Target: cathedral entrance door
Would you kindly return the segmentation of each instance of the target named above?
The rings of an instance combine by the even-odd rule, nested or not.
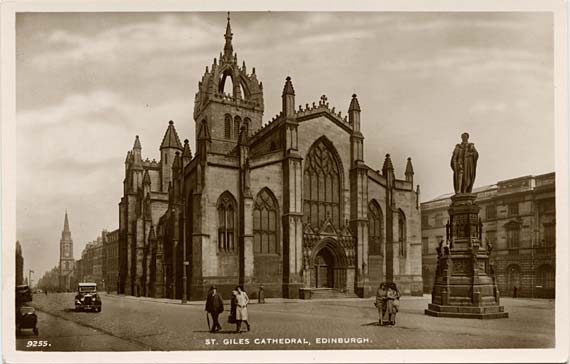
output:
[[[334,257],[331,251],[327,248],[322,248],[318,253],[315,260],[316,284],[316,288],[334,288],[334,268],[335,266]]]

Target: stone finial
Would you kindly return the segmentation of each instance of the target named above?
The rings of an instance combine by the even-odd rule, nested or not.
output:
[[[349,112],[353,111],[357,111],[360,112],[361,110],[356,94],[353,94],[349,108]]]
[[[384,162],[382,169],[383,174],[386,174],[387,171],[393,171],[394,169],[391,159],[390,154],[386,154]]]

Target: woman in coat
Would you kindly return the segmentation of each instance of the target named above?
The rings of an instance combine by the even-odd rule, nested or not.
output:
[[[379,324],[380,326],[384,325],[384,317],[387,310],[387,292],[386,285],[385,283],[381,283],[376,293],[376,298],[375,303],[374,303],[377,308],[379,317]]]
[[[232,293],[232,295],[230,303],[230,314],[228,318],[228,322],[233,324],[235,323],[237,324],[236,316],[237,302],[236,296],[237,294],[237,290],[233,290]]]
[[[399,303],[400,293],[395,283],[388,283],[387,298],[387,310],[389,318],[389,325],[395,325],[396,319],[396,315],[399,309]]]
[[[247,331],[250,331],[250,325],[248,322],[248,317],[247,306],[249,299],[247,295],[239,285],[236,289],[237,293],[236,298],[236,305],[237,303],[236,312],[236,319],[237,327],[236,332],[241,332],[241,322],[245,322],[247,326]]]

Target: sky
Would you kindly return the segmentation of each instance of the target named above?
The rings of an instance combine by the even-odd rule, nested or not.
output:
[[[361,128],[365,138],[365,162],[374,169],[381,169],[385,154],[390,152],[397,177],[403,179],[406,159],[411,156],[415,172],[414,183],[420,185],[422,202],[452,191],[451,153],[462,132],[468,131],[480,154],[475,187],[505,179],[554,171],[553,20],[550,13],[322,13],[236,12],[231,14],[234,50],[249,70],[254,66],[259,80],[263,82],[266,122],[280,111],[282,89],[286,76],[291,76],[298,104],[312,103],[325,93],[331,106],[346,114],[352,94],[357,93],[361,108]],[[66,209],[68,213],[76,260],[87,243],[99,237],[103,229],[118,229],[118,203],[121,197],[126,153],[131,149],[136,135],[140,135],[143,157],[159,159],[159,145],[170,120],[174,121],[181,140],[188,139],[195,152],[193,101],[203,71],[223,49],[227,13],[206,13],[19,13],[16,20],[17,184],[17,239],[21,242],[26,266],[35,271],[36,280],[59,262],[59,244]]]

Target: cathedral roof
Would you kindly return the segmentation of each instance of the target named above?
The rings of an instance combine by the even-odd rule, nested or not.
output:
[[[171,120],[164,136],[161,144],[160,149],[167,148],[173,148],[182,149],[182,145],[179,138],[175,128],[174,126],[174,122]]]
[[[194,117],[197,120],[201,119],[200,114],[206,108],[210,101],[227,104],[238,104],[242,107],[250,108],[263,112],[263,90],[262,83],[258,81],[254,67],[249,74],[243,61],[243,66],[239,66],[237,53],[234,53],[232,41],[233,37],[229,15],[224,36],[225,40],[225,44],[223,50],[220,54],[219,59],[215,58],[211,67],[206,67],[206,70],[198,84],[198,91],[195,96]],[[230,90],[230,94],[224,93],[224,88],[227,78],[230,78],[233,86],[240,85],[243,87],[234,87]]]

